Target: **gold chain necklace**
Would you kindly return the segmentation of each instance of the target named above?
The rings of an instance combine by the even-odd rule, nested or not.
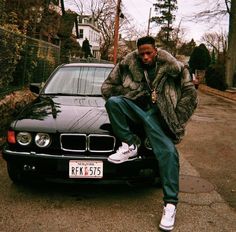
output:
[[[148,79],[148,75],[147,70],[144,70],[144,75],[148,86],[151,92],[151,99],[153,104],[157,102],[158,96],[156,89],[157,88],[153,88],[153,90],[150,85],[150,81]]]

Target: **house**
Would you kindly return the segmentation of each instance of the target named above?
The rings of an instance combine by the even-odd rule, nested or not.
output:
[[[100,59],[100,30],[98,29],[96,21],[95,21],[93,16],[89,15],[79,15],[77,16],[78,28],[78,37],[77,41],[78,41],[81,47],[82,47],[83,42],[86,38],[88,39],[91,46],[91,52],[94,58]],[[73,30],[73,34],[76,34],[76,29],[74,26]]]

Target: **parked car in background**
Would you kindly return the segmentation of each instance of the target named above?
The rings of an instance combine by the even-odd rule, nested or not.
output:
[[[72,63],[59,66],[51,75],[42,88],[40,83],[31,84],[30,89],[39,96],[33,102],[26,106],[10,125],[7,137],[7,142],[3,150],[3,157],[7,163],[7,168],[10,179],[14,182],[20,182],[28,180],[44,179],[49,180],[76,181],[92,180],[97,182],[107,180],[147,180],[154,181],[158,176],[158,165],[146,138],[143,132],[142,128],[135,128],[142,139],[143,143],[139,150],[139,154],[136,160],[120,164],[112,164],[107,161],[108,156],[113,153],[122,144],[114,135],[104,106],[105,101],[101,95],[101,85],[112,69],[113,64],[85,63]]]

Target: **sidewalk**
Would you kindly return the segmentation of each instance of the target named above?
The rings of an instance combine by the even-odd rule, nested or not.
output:
[[[208,192],[203,192],[187,193],[182,191],[183,184],[180,179],[180,200],[177,211],[176,221],[176,225],[173,231],[186,232],[206,232],[232,232],[236,231],[236,212],[228,206],[228,205],[215,190]],[[180,154],[180,166],[181,168],[180,173],[180,177],[187,176],[200,178],[199,174],[189,162]],[[191,186],[188,187],[191,189]]]
[[[201,180],[200,174],[196,170],[184,157],[184,154],[180,155],[180,202],[178,208],[176,219],[176,225],[173,231],[186,232],[192,231],[193,232],[203,232],[207,231],[212,232],[232,232],[236,231],[236,211],[229,207],[227,203],[218,193],[214,188],[209,191],[186,191],[186,180],[181,181],[181,177],[198,178]],[[223,97],[232,100],[236,101],[236,91],[222,91],[211,88],[205,85],[199,85],[198,91]],[[187,189],[191,190],[191,188],[194,188],[194,182],[189,181],[188,183],[189,185]]]

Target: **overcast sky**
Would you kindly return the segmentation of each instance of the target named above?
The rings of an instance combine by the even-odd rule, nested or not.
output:
[[[216,31],[220,33],[228,31],[228,21],[227,17],[221,20],[216,23],[212,23],[208,22],[204,23],[199,21],[197,22],[192,22],[188,17],[200,12],[198,11],[206,10],[209,5],[215,5],[217,0],[177,0],[178,5],[178,9],[175,13],[176,16],[175,25],[177,28],[181,20],[181,28],[184,28],[186,32],[185,35],[185,39],[188,41],[193,38],[198,43],[202,42],[200,40],[203,34],[207,32]],[[147,32],[148,24],[149,13],[151,7],[151,16],[155,16],[153,4],[157,2],[156,0],[121,0],[122,4],[122,11],[124,15],[129,14],[134,20],[129,22],[141,31],[145,33],[140,36],[142,36]],[[160,29],[154,22],[150,24],[150,31],[151,35],[156,35]],[[65,0],[65,6],[75,10],[76,11],[77,7],[73,7],[73,4],[68,4],[74,1],[70,0]],[[219,0],[223,7],[225,7],[224,0]],[[86,0],[83,4],[89,4],[90,0]]]
[[[208,23],[196,22],[191,22],[188,17],[202,10],[206,9],[207,6],[209,6],[209,3],[213,2],[213,5],[215,0],[177,0],[178,4],[178,9],[176,13],[176,19],[175,23],[177,26],[181,20],[181,27],[186,29],[186,34],[185,36],[188,41],[193,37],[195,41],[200,41],[203,34],[210,31],[227,32],[228,30],[228,20],[226,19],[214,24],[207,22]],[[151,16],[155,16],[153,5],[156,1],[154,0],[122,0],[123,7],[124,11],[130,14],[134,19],[135,25],[141,29],[147,29],[148,25],[148,20],[150,9],[151,7]],[[159,29],[155,23],[151,23],[150,27],[152,35],[156,35],[156,33]],[[224,0],[222,0],[222,4],[224,4]],[[204,3],[200,5],[199,3]]]

